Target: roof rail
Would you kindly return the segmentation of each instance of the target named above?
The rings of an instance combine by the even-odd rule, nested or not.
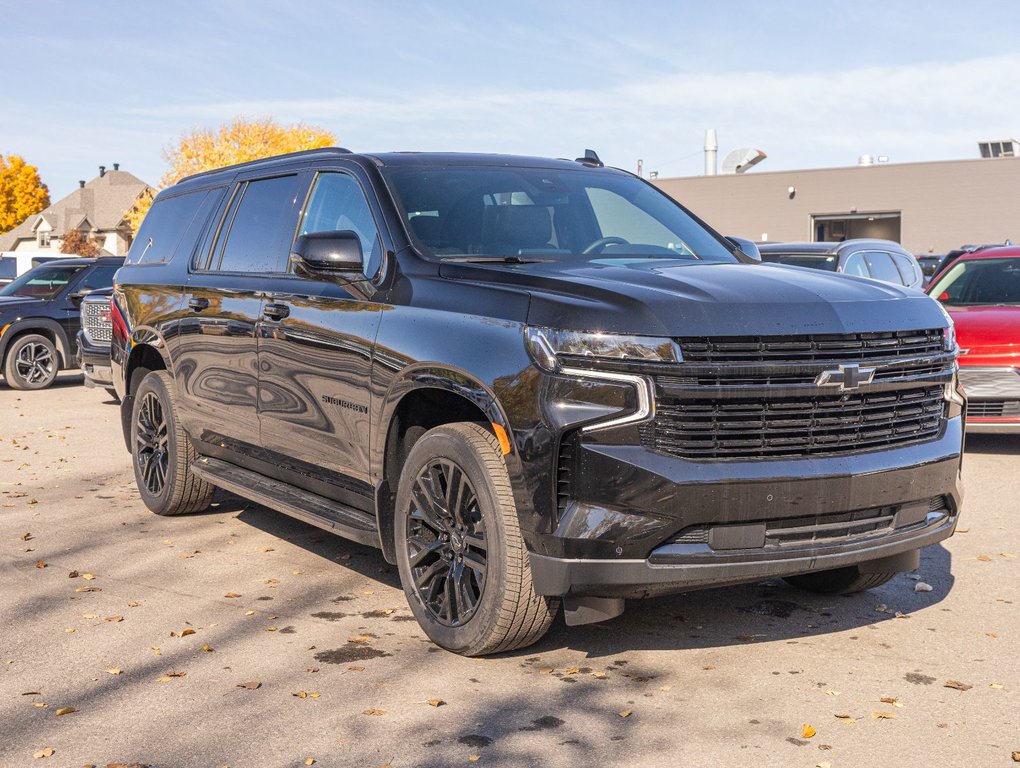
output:
[[[236,171],[254,165],[271,161],[303,157],[312,157],[318,155],[333,156],[347,154],[353,154],[351,150],[343,147],[326,147],[314,149],[305,150],[268,157],[208,170],[189,175],[180,179],[177,183],[191,180],[227,171]]]

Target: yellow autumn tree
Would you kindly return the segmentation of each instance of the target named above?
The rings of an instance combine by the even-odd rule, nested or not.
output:
[[[0,156],[0,234],[11,230],[30,216],[44,210],[50,203],[48,188],[42,183],[37,168],[26,163],[22,157],[16,155]]]
[[[337,143],[336,137],[328,131],[299,123],[287,126],[279,124],[271,118],[250,119],[238,117],[214,130],[201,128],[183,135],[176,145],[164,151],[168,167],[160,182],[159,189],[172,185],[185,176],[221,167],[292,152],[331,146]],[[127,218],[135,233],[138,229],[153,200],[154,193],[147,193],[140,198],[129,212]]]

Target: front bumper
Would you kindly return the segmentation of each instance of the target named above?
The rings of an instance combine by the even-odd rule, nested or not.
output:
[[[109,345],[104,346],[96,345],[90,342],[84,331],[79,331],[77,335],[77,343],[76,364],[84,373],[86,387],[112,388],[113,384]]]
[[[641,597],[758,580],[895,558],[951,536],[955,528],[961,501],[959,477],[964,419],[949,418],[940,437],[930,442],[854,455],[777,461],[693,462],[663,456],[634,445],[584,444],[572,490],[574,498],[562,505],[557,529],[531,546],[532,572],[537,592],[548,596]]]
[[[1020,434],[1020,371],[1014,367],[972,366],[961,366],[959,373],[960,381],[967,395],[968,405],[966,428],[969,434]]]

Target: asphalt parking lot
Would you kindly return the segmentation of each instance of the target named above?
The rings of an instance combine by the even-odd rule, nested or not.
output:
[[[974,436],[967,445],[964,513],[957,536],[924,552],[920,570],[860,596],[829,598],[799,592],[778,581],[633,603],[622,617],[605,624],[566,628],[561,618],[542,642],[521,652],[480,660],[453,656],[430,645],[411,617],[393,569],[376,552],[224,493],[205,515],[164,519],[148,513],[137,496],[115,406],[102,391],[84,389],[75,375],[64,375],[54,389],[25,393],[0,385],[0,759],[2,768],[131,764],[166,767],[539,765],[744,766],[1007,766],[1020,748],[1020,528],[1020,439]]]

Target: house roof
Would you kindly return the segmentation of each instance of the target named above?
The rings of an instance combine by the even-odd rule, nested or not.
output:
[[[51,227],[55,236],[60,237],[72,229],[79,228],[83,224],[99,230],[113,230],[119,227],[126,213],[141,194],[150,187],[128,171],[110,170],[103,175],[96,177],[38,214],[31,216],[12,230],[0,236],[0,251],[11,250],[19,240],[34,239],[36,226],[44,219]]]

